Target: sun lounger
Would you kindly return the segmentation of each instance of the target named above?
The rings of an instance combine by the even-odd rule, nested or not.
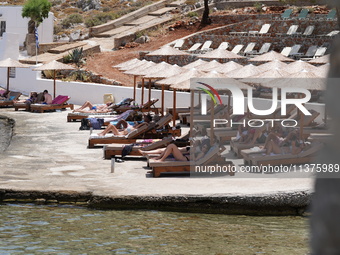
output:
[[[238,44],[240,45],[237,45],[230,51],[236,54],[240,53],[240,52],[244,46],[245,45]]]
[[[225,161],[225,159],[221,158],[219,154],[220,150],[219,146],[215,145],[214,146],[210,148],[210,149],[204,157],[197,161],[196,162],[192,161],[177,161],[171,160],[171,159],[160,162],[150,158],[148,162],[149,167],[152,168],[153,177],[159,177],[163,173],[190,173],[190,167],[195,165],[200,166],[209,165],[210,163],[214,163],[221,162],[221,164],[226,165],[232,165],[232,162]],[[230,173],[231,176],[234,173]]]
[[[160,108],[156,108],[155,105],[159,100],[160,99],[152,99],[141,105],[139,106],[123,105],[117,108],[114,108],[114,111],[118,114],[122,113],[128,110],[136,110],[144,112],[152,111],[158,114],[160,110]]]
[[[173,47],[177,49],[179,49],[183,46],[184,42],[184,40],[183,39],[180,39],[176,40],[176,41]]]
[[[271,26],[271,24],[265,24],[261,27],[260,31],[250,31],[247,33],[251,36],[261,36],[265,35],[270,36],[270,32],[269,34],[268,32]]]
[[[284,56],[288,57],[289,56],[292,49],[292,47],[284,47],[280,53]]]
[[[318,35],[320,37],[333,37],[339,34],[340,32],[339,30],[334,30],[326,34]]]
[[[304,8],[304,9],[301,10],[297,18],[297,19],[302,20],[303,19],[307,19],[307,18],[309,11],[309,10]]]
[[[139,128],[134,130],[126,135],[116,136],[112,134],[108,134],[104,136],[99,136],[96,134],[91,134],[88,143],[88,148],[92,148],[100,144],[123,143],[128,144],[135,143],[137,139],[157,139],[162,138],[167,135],[172,134],[179,136],[181,130],[179,129],[174,130],[170,129],[164,129],[164,127],[168,125],[172,119],[172,115],[169,114],[161,118],[159,121],[151,123],[148,125],[144,125]]]
[[[116,116],[118,115],[113,113],[114,112],[102,113],[94,113],[96,112],[90,113],[74,112],[72,113],[68,113],[67,118],[67,122],[70,122],[80,120],[84,118],[96,117],[97,118],[104,118]]]
[[[292,35],[296,34],[297,31],[299,26],[297,25],[291,25],[288,30],[287,33],[276,33],[277,36],[292,36]]]
[[[221,49],[225,50],[228,49],[230,44],[227,42],[222,42],[218,47],[217,49]]]
[[[297,55],[299,55],[299,51],[302,46],[303,45],[297,44],[291,47],[291,51],[289,53],[288,57],[292,57],[291,56],[293,57]]]
[[[244,163],[251,165],[264,166],[269,165],[273,166],[278,165],[290,165],[307,164],[313,162],[320,151],[323,147],[323,143],[314,142],[316,143],[312,143],[310,147],[296,155],[290,154],[263,155],[263,151],[261,149],[260,153],[252,153],[249,151],[242,151],[241,153],[244,157],[246,162]]]
[[[14,106],[15,111],[18,111],[18,109],[24,109],[26,111],[30,111],[30,103],[25,103],[26,99],[25,101],[20,101],[14,102],[13,106]],[[31,98],[32,93],[36,93],[38,92],[33,92],[34,91],[30,92],[29,98],[30,96]]]
[[[253,51],[256,45],[256,43],[254,42],[252,42],[248,44],[245,49],[243,53],[246,54],[251,54]]]
[[[165,147],[172,142],[173,142],[173,138],[171,136],[161,139],[137,139],[135,144],[134,142],[131,152],[128,154],[131,156],[142,156],[142,154],[138,151],[140,150],[144,151],[148,151],[160,148]],[[108,144],[110,145],[105,145],[103,148],[104,154],[104,158],[106,159],[110,159],[113,157],[122,155],[122,151],[124,147],[127,144]]]
[[[201,47],[202,43],[195,43],[192,47],[187,50],[187,51],[191,51],[189,52],[194,51],[195,51],[199,49]]]
[[[201,51],[206,51],[211,50],[210,45],[211,47],[212,41],[207,41],[205,42],[204,43],[201,48]]]
[[[250,56],[259,55],[263,54],[268,52],[271,46],[271,43],[264,43],[258,52],[254,51],[250,54],[249,54]]]
[[[71,98],[67,96],[58,95],[55,99],[54,98],[51,104],[31,104],[31,111],[34,112],[42,113],[45,111],[55,110],[62,109],[71,108],[69,109],[73,110],[74,106],[73,104],[68,104],[67,101]]]
[[[305,37],[310,36],[312,35],[315,28],[315,26],[313,25],[309,25],[311,26],[307,26],[305,30],[302,34],[302,36],[307,36]]]
[[[281,15],[281,19],[286,20],[284,19],[289,19],[293,11],[292,9],[286,9]]]
[[[313,57],[315,54],[318,48],[318,47],[319,46],[313,45],[309,47],[304,55],[300,55],[299,58],[301,59],[305,59],[305,58],[309,59],[313,58]]]
[[[326,51],[327,51],[327,47],[319,47],[315,53],[314,57],[312,58],[317,58],[325,55]]]
[[[330,10],[326,17],[326,20],[330,20],[331,21],[336,19],[336,11],[337,13],[336,9],[331,9],[333,10]]]
[[[4,107],[13,106],[16,101],[18,100],[21,95],[21,93],[19,92],[10,91],[8,95],[8,99],[4,100],[0,100],[0,107]]]

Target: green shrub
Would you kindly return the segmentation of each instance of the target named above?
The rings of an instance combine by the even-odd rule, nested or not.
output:
[[[101,13],[97,14],[92,17],[85,20],[85,24],[88,28],[89,27],[100,25],[105,23],[111,20],[113,20],[119,18],[121,15],[119,13],[115,13],[111,12],[108,13],[104,12],[106,13]]]
[[[61,24],[64,28],[69,28],[72,24],[76,24],[84,22],[83,21],[83,19],[81,15],[77,13],[75,13],[70,15],[62,21]]]
[[[193,11],[194,12],[189,12],[188,11],[187,16],[191,18],[194,17],[198,17],[198,13]]]
[[[257,12],[261,12],[262,10],[262,3],[258,2],[257,1],[254,5],[255,8]]]

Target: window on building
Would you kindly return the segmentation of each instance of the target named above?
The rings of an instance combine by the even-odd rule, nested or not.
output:
[[[9,70],[9,77],[11,78],[15,78],[16,76],[16,68],[14,67],[10,67]]]
[[[6,21],[1,21],[0,24],[0,36],[4,35],[2,34],[6,32]]]

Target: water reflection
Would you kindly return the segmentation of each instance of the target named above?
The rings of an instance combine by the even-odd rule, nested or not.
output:
[[[242,255],[253,254],[308,254],[308,244],[307,219],[299,217],[254,217],[201,214],[192,214],[152,211],[100,211],[77,207],[63,206],[41,206],[26,204],[8,204],[0,206],[0,254],[38,254],[42,253],[55,254],[238,254]]]

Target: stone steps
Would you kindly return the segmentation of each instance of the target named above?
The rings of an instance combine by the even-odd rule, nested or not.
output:
[[[125,26],[120,26],[122,27],[118,27],[108,31],[98,34],[96,37],[110,37],[123,33],[129,32],[133,27]]]
[[[158,10],[150,13],[147,15],[152,16],[161,16],[177,8],[173,7],[165,7],[163,8]]]
[[[148,16],[144,16],[135,20],[131,22],[125,23],[124,26],[135,26],[142,25],[151,21],[154,20],[158,19],[159,18],[154,16],[150,16],[146,15]]]
[[[59,54],[64,52],[67,51],[80,47],[84,46],[88,43],[84,42],[77,42],[75,43],[62,45],[49,50],[47,51],[50,53]]]

